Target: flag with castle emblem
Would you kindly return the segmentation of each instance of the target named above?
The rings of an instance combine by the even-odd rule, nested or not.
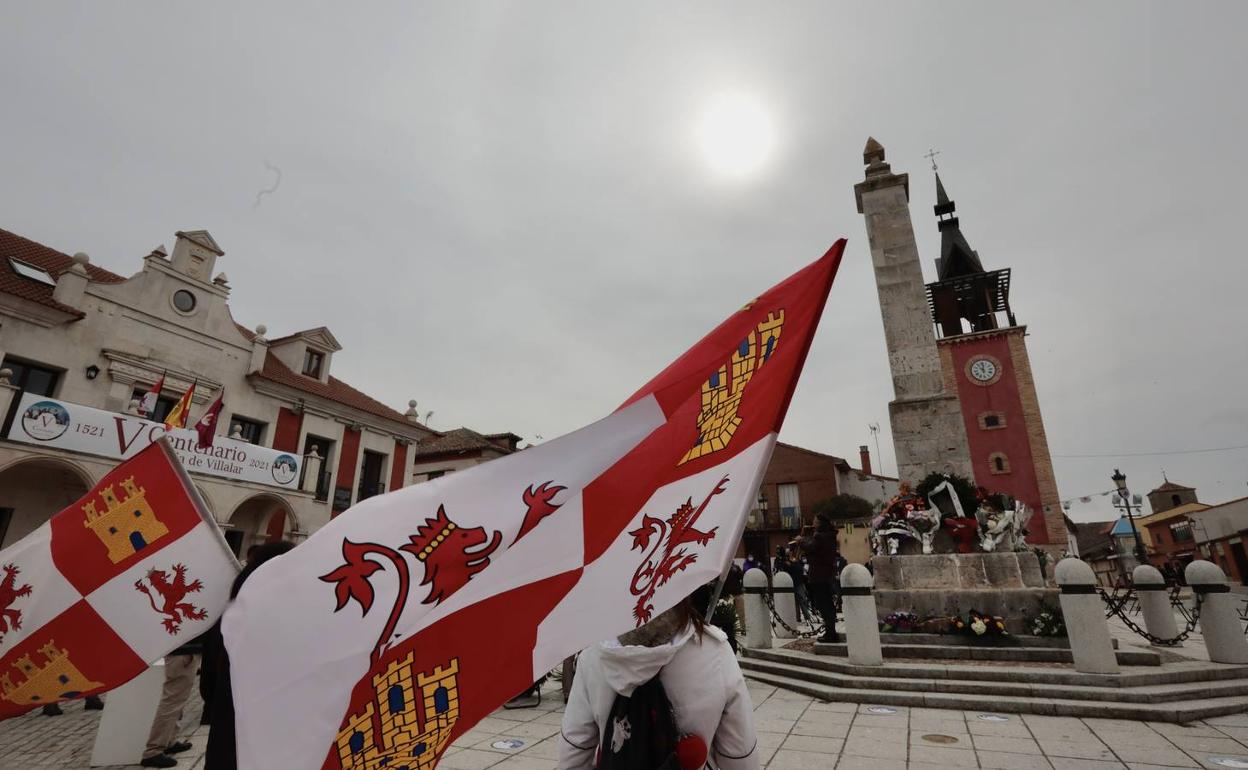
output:
[[[209,628],[224,608],[238,565],[167,441],[162,438],[106,475],[88,494],[0,554],[0,720],[42,705],[98,693],[119,686],[142,672],[149,664]]]
[[[723,573],[735,551],[816,329],[844,248],[843,240],[818,260],[743,306],[607,417],[566,436],[472,468],[363,501],[250,579],[225,614],[222,629],[231,660],[240,769],[266,768],[360,770],[433,768],[449,744],[568,655],[602,639],[637,627]],[[551,367],[571,368],[576,362],[552,359]]]

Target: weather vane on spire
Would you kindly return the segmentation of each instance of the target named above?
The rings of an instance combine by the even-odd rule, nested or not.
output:
[[[940,151],[929,148],[929,152],[923,156],[930,160],[932,165],[932,169],[935,173],[938,169],[935,159],[935,156],[939,155]]]

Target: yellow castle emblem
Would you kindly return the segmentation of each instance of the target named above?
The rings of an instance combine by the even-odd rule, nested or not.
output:
[[[6,700],[21,705],[36,705],[53,703],[63,699],[76,697],[81,694],[103,686],[102,683],[91,681],[78,670],[70,660],[66,651],[55,646],[54,640],[50,640],[38,650],[46,662],[41,666],[36,665],[29,655],[21,656],[13,666],[23,675],[23,681],[15,684],[12,680],[12,672],[0,676],[0,695]]]
[[[440,751],[448,741],[459,712],[457,683],[458,657],[428,673],[413,673],[414,654],[408,653],[404,658],[391,662],[383,672],[372,677],[375,697],[362,711],[349,716],[335,743],[343,770],[393,770],[404,767],[410,770],[431,770]]]
[[[682,465],[690,460],[719,451],[727,446],[742,420],[738,413],[745,388],[755,374],[770,358],[777,346],[784,322],[784,309],[773,312],[742,340],[728,362],[703,382],[701,392],[701,409],[697,419],[699,433],[695,445],[683,457],[677,465]]]
[[[108,556],[113,563],[117,563],[136,553],[168,533],[168,529],[156,516],[146,499],[144,489],[136,486],[134,477],[129,477],[121,483],[125,496],[118,498],[112,485],[105,487],[100,494],[106,508],[101,513],[94,498],[81,508],[86,515],[84,527],[93,530],[108,549]]]

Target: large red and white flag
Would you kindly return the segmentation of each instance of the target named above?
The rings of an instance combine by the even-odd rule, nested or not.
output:
[[[223,630],[232,665],[239,766],[242,770],[393,767],[432,768],[448,744],[568,655],[644,622],[723,573],[739,541],[843,252],[843,240],[817,261],[742,307],[607,417],[572,434],[461,472],[364,501],[333,521],[292,552],[259,568],[224,615]]]
[[[161,439],[110,472],[88,494],[0,554],[0,720],[42,705],[94,694],[117,687],[143,672],[149,664],[211,627],[225,606],[238,565],[166,440]]]

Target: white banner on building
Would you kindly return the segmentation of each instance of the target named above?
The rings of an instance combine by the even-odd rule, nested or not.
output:
[[[214,446],[202,449],[197,447],[197,433],[191,429],[166,430],[165,425],[134,416],[96,409],[27,392],[22,398],[7,436],[9,440],[117,459],[128,459],[162,436],[168,436],[170,444],[187,470],[208,475],[290,489],[299,488],[300,456],[220,436],[215,437]]]

